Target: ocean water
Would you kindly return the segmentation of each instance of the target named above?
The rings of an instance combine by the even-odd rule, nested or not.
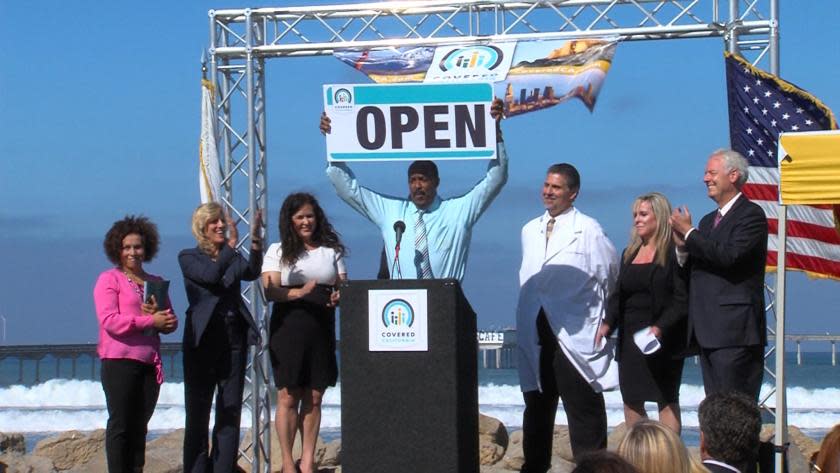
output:
[[[34,362],[25,362],[22,369],[17,360],[7,359],[0,361],[0,432],[21,432],[32,438],[40,438],[55,432],[70,430],[89,431],[105,427],[107,416],[104,396],[98,378],[98,364],[91,370],[90,359],[83,357],[76,360],[76,378],[70,378],[70,363],[65,360],[58,368],[48,359],[42,361],[39,376],[50,380],[35,382]],[[831,366],[830,353],[803,353],[804,365],[796,366],[794,353],[787,357],[786,367],[789,424],[798,426],[818,440],[834,425],[840,422],[840,366]],[[524,406],[515,369],[479,369],[479,406],[482,413],[500,419],[511,432],[520,428]],[[158,434],[184,427],[183,387],[180,357],[164,361],[168,379],[162,387],[158,404],[149,426],[152,432]],[[685,440],[688,445],[697,445],[697,408],[704,395],[699,367],[690,359],[686,361],[680,396]],[[339,386],[327,390],[324,400],[322,419],[322,433],[328,440],[340,436],[340,420],[341,406]],[[624,421],[620,392],[605,393],[609,427],[613,427]],[[770,392],[772,378],[766,374],[762,394]],[[557,415],[557,423],[566,424],[566,416],[561,406]],[[242,429],[250,428],[250,417],[243,416]],[[655,404],[650,404],[647,409],[652,418],[656,417]],[[774,406],[773,398],[767,404]]]

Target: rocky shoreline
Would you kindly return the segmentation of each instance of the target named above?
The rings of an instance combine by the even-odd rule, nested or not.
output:
[[[31,452],[26,452],[25,438],[22,434],[10,433],[0,433],[0,473],[107,473],[104,451],[104,429],[87,433],[69,431],[39,441]],[[480,414],[479,425],[479,457],[482,473],[503,473],[520,470],[524,460],[522,452],[522,431],[509,432],[499,420]],[[182,471],[182,456],[183,430],[180,429],[151,440],[147,443],[145,472],[150,473],[177,473]],[[789,430],[790,449],[789,464],[791,473],[808,473],[808,458],[819,449],[819,442],[802,433],[797,427],[791,426]],[[567,427],[559,425],[555,427],[552,466],[551,473],[568,473],[574,468]],[[322,473],[341,473],[341,440],[337,439],[327,443],[319,438],[315,454]],[[625,431],[623,424],[613,429],[608,440],[608,449],[615,449],[623,436]],[[765,424],[762,430],[762,440],[768,440],[773,434],[773,425]],[[276,436],[272,428],[271,452],[280,451]],[[280,471],[279,455],[273,455],[271,471]],[[250,432],[242,440],[243,449],[251,443]],[[243,471],[250,472],[250,464],[241,463]],[[294,454],[298,457],[300,447],[297,443]],[[695,456],[699,454],[696,448],[689,448]]]

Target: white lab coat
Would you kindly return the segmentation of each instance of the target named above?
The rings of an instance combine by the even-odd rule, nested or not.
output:
[[[549,216],[548,212],[526,224],[521,233],[523,256],[520,271],[520,292],[517,310],[517,336],[520,384],[523,392],[541,389],[539,375],[539,348],[536,321],[541,308],[544,312],[561,348],[575,367],[597,392],[613,389],[618,386],[618,372],[614,357],[615,345],[613,340],[609,340],[599,348],[594,346],[595,335],[605,315],[607,298],[616,281],[618,272],[618,259],[615,248],[596,221],[573,208],[557,217],[550,239],[546,245],[545,232]]]

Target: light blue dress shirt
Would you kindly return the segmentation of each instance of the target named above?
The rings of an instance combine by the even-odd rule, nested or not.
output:
[[[438,196],[425,211],[423,218],[427,231],[427,240],[433,278],[454,278],[461,281],[465,271],[473,225],[498,194],[505,183],[508,175],[508,160],[503,143],[499,143],[497,149],[498,159],[490,162],[485,177],[464,195],[443,200]],[[401,241],[399,264],[403,279],[416,279],[420,273],[419,262],[415,257],[415,225],[418,209],[411,200],[381,194],[360,185],[352,172],[345,163],[335,163],[328,166],[326,172],[339,197],[357,211],[379,227],[384,242],[390,270],[395,257],[396,236],[393,226],[398,219],[405,223],[406,229]],[[392,274],[392,279],[400,278],[398,274]]]

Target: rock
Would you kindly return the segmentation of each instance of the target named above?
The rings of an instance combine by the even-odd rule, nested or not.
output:
[[[19,433],[12,433],[8,434],[4,433],[0,433],[0,454],[9,453],[22,455],[26,453],[25,437]]]
[[[480,440],[479,447],[479,465],[492,465],[497,463],[505,456],[505,449],[499,445],[482,440]]]
[[[491,465],[500,461],[503,457],[509,441],[507,430],[503,424],[497,419],[479,413],[479,426],[478,430],[479,442],[479,465]]]
[[[146,460],[144,470],[145,473],[180,473],[183,469],[183,453],[184,429],[179,429],[161,436],[146,444]]]
[[[571,448],[568,426],[562,425],[555,425],[552,446],[552,457],[559,457],[569,462],[574,461]]]
[[[508,446],[500,466],[504,466],[510,470],[519,471],[524,463],[524,456],[522,448],[522,438],[523,432],[520,430],[513,432],[510,436]]]
[[[36,455],[4,454],[0,456],[0,464],[5,464],[6,468],[0,470],[5,473],[53,473],[57,472],[52,460],[48,458]]]
[[[809,471],[809,463],[810,455],[815,451],[819,450],[819,444],[815,441],[806,435],[796,426],[788,426],[788,440],[790,444],[787,455],[789,471],[793,473],[797,473],[801,472],[806,473]],[[761,431],[760,438],[762,442],[772,442],[775,435],[775,424],[764,424]]]
[[[507,430],[501,421],[486,415],[479,413],[479,439],[484,438],[492,442],[505,448],[508,446],[509,438]]]
[[[270,429],[271,435],[271,471],[274,472],[281,470],[282,465],[279,442],[275,428]],[[316,443],[315,450],[315,461],[318,466],[325,459],[326,445],[322,438],[319,436]],[[249,430],[243,438],[240,445],[240,449],[244,451],[247,457],[251,458],[252,452],[251,431]],[[293,458],[298,459],[301,453],[300,432],[296,436],[292,451]],[[251,473],[251,463],[240,459],[238,465],[246,472]]]
[[[62,433],[60,435],[42,440],[35,447],[33,454],[51,459],[56,470],[68,470],[87,463],[96,455],[104,453],[105,433],[103,428],[86,435],[77,431],[70,431]]]
[[[820,443],[805,434],[796,426],[789,426],[788,431],[789,440],[793,446],[795,444],[806,459],[810,459],[814,453],[818,452],[820,448]]]
[[[576,465],[572,462],[558,456],[552,456],[551,463],[551,467],[547,473],[571,473],[574,469]]]
[[[509,469],[502,464],[504,463],[499,463],[495,465],[480,465],[480,473],[509,473],[513,471],[519,471],[517,470],[513,470]]]
[[[334,467],[340,465],[341,461],[341,439],[336,439],[326,444],[325,446],[323,459],[318,465],[322,467]]]
[[[608,435],[608,444],[607,449],[610,451],[617,451],[618,446],[625,436],[627,431],[626,424],[622,422],[614,428]]]

